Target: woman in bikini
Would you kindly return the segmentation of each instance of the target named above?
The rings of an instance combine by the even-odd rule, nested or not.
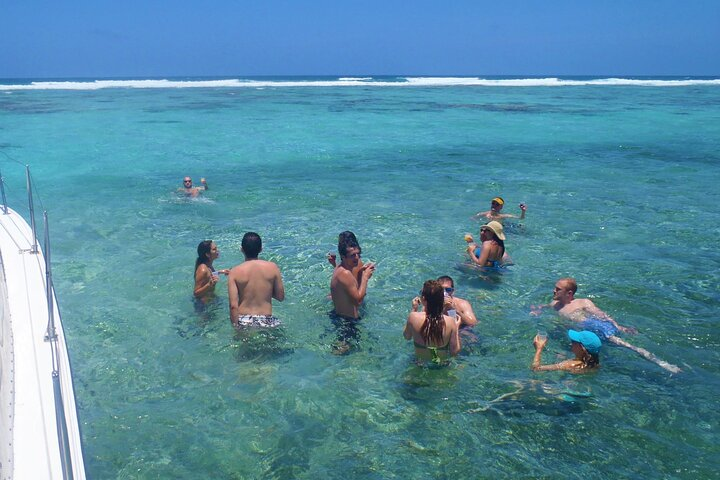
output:
[[[500,268],[506,261],[504,241],[505,237],[502,224],[496,221],[492,221],[481,227],[480,234],[482,243],[480,247],[474,243],[472,237],[468,235],[466,238],[468,245],[467,250],[474,264],[481,267],[490,268]]]
[[[195,298],[203,302],[209,300],[214,294],[215,286],[219,279],[219,274],[228,275],[229,270],[227,269],[217,271],[213,266],[213,261],[219,257],[219,251],[215,243],[210,240],[206,240],[199,243],[197,250],[198,256],[195,263],[195,273],[194,271],[195,284],[193,293]]]
[[[445,299],[443,286],[436,280],[428,280],[424,284],[420,297],[414,297],[412,305],[412,310],[407,319],[403,334],[406,340],[413,340],[416,355],[419,360],[430,361],[440,363],[459,353],[461,346],[459,335],[459,321],[455,318],[443,314]],[[422,304],[423,312],[417,311]]]

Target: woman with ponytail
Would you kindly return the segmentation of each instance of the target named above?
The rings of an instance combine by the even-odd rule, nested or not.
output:
[[[412,310],[408,317],[403,334],[406,340],[412,339],[415,347],[415,352],[418,359],[432,361],[437,363],[447,360],[451,356],[457,355],[462,347],[459,336],[459,322],[457,318],[448,316],[443,314],[445,299],[444,288],[437,280],[428,280],[424,284],[420,297],[414,297],[412,304]],[[421,304],[424,311],[417,311]]]

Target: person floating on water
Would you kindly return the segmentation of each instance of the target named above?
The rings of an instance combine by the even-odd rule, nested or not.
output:
[[[200,242],[197,248],[197,252],[198,256],[195,263],[195,270],[194,274],[195,282],[193,296],[199,300],[205,302],[213,296],[216,284],[219,280],[219,274],[229,275],[229,269],[217,270],[214,268],[213,263],[219,256],[220,252],[214,242],[210,240]]]
[[[368,282],[375,270],[375,266],[372,262],[364,264],[358,269],[357,276],[353,272],[360,264],[360,246],[355,242],[346,238],[344,242],[339,243],[338,250],[342,262],[334,269],[330,286],[334,310],[333,314],[348,319],[359,320],[359,307],[367,293]]]
[[[539,334],[534,338],[535,353],[531,368],[536,371],[542,371],[563,370],[578,373],[587,371],[599,367],[599,351],[602,344],[600,339],[595,333],[588,331],[582,331],[568,330],[568,336],[572,342],[571,350],[575,354],[575,358],[566,360],[555,364],[547,365],[541,365],[541,353],[547,342],[547,336]]]
[[[193,186],[192,177],[186,176],[183,180],[183,187],[178,188],[178,193],[182,194],[188,197],[195,197],[199,196],[202,192],[208,190],[208,185],[205,178],[200,179],[201,186],[197,187]]]
[[[403,332],[405,340],[413,340],[416,355],[418,359],[440,363],[459,353],[461,349],[461,343],[459,335],[460,319],[456,317],[452,317],[444,314],[445,302],[444,289],[438,280],[427,280],[424,284],[419,297],[415,297],[412,302],[412,310],[408,316]],[[418,311],[421,304],[424,311]]]
[[[449,276],[440,276],[437,280],[443,288],[445,293],[445,303],[443,313],[452,317],[457,316],[461,322],[461,326],[472,326],[477,325],[478,321],[471,305],[468,301],[454,295],[455,289],[453,279]]]
[[[500,222],[492,221],[482,226],[480,230],[481,247],[474,243],[473,237],[469,234],[465,234],[465,240],[468,244],[467,251],[474,265],[481,267],[498,269],[510,261],[505,250],[504,242],[506,238],[503,230],[503,226]]]
[[[500,197],[496,197],[491,200],[491,205],[490,210],[477,213],[471,217],[474,220],[484,219],[490,221],[496,221],[501,222],[507,218],[517,218],[521,220],[525,219],[527,207],[524,203],[520,203],[519,206],[522,214],[518,217],[513,214],[506,214],[500,213],[503,208],[505,201]]]
[[[543,308],[551,307],[562,317],[579,323],[580,327],[596,334],[603,340],[630,349],[650,361],[673,373],[677,373],[682,370],[678,367],[660,359],[645,349],[632,345],[615,335],[619,332],[633,334],[638,333],[636,329],[619,325],[616,321],[600,309],[589,299],[574,298],[577,288],[577,282],[571,277],[559,279],[555,284],[552,303],[545,305],[531,306],[531,314],[536,316],[541,314]]]
[[[282,302],[285,297],[284,286],[280,270],[275,263],[258,259],[259,254],[262,250],[262,240],[256,232],[248,232],[242,237],[241,248],[245,258],[244,262],[232,268],[229,273],[228,284],[228,291],[231,323],[236,327],[275,327],[280,325],[280,320],[272,315],[272,298]]]

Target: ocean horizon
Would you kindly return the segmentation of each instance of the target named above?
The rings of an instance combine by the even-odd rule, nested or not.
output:
[[[719,470],[716,397],[720,389],[719,274],[720,194],[720,77],[548,76],[337,76],[0,79],[0,166],[10,207],[27,216],[24,165],[30,165],[40,210],[48,210],[56,291],[72,363],[88,478],[630,478],[713,478]],[[193,269],[198,242],[213,239],[222,252],[214,267],[227,268],[241,262],[240,241],[245,231],[257,231],[263,239],[262,258],[276,262],[284,275],[286,300],[273,306],[284,327],[271,332],[237,333],[230,324],[225,280],[220,280],[216,299],[203,309],[192,303]],[[622,338],[683,369],[674,375],[624,348],[604,344],[596,373],[532,372],[533,338],[539,329],[549,332],[544,362],[556,362],[571,355],[567,330],[574,326],[549,312],[531,317],[530,306],[549,302],[556,279],[571,276],[579,280],[578,297],[589,298],[623,325],[636,327],[640,333]],[[426,279],[452,275],[459,296],[471,301],[480,323],[463,334],[461,354],[446,368],[420,368],[401,333],[413,299]],[[325,259],[343,229],[356,232],[365,260],[378,264],[348,355],[332,354],[339,332],[330,319],[329,285],[332,268]],[[519,203],[528,204],[526,220],[508,220],[506,246],[515,264],[500,274],[485,275],[465,268],[463,233],[477,234],[481,224],[470,219],[499,195],[507,201],[503,213],[519,214]],[[197,200],[176,196],[183,176],[208,179],[209,190]]]
[[[291,75],[256,75],[252,76],[172,76],[80,77],[14,78],[0,78],[0,91],[27,90],[92,90],[108,88],[178,88],[303,87],[365,86],[374,87],[390,87],[407,86],[418,87],[477,86],[520,87],[557,86],[650,86],[654,87],[720,85],[720,76],[630,75],[605,76],[601,75],[489,75],[485,76],[469,75],[319,75],[315,76]]]

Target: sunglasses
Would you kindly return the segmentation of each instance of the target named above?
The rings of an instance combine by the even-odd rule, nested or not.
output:
[[[184,180],[183,183],[192,183],[192,181],[190,180]]]
[[[444,288],[445,292],[449,294],[452,294],[454,292],[454,288],[452,287],[448,287]]]

